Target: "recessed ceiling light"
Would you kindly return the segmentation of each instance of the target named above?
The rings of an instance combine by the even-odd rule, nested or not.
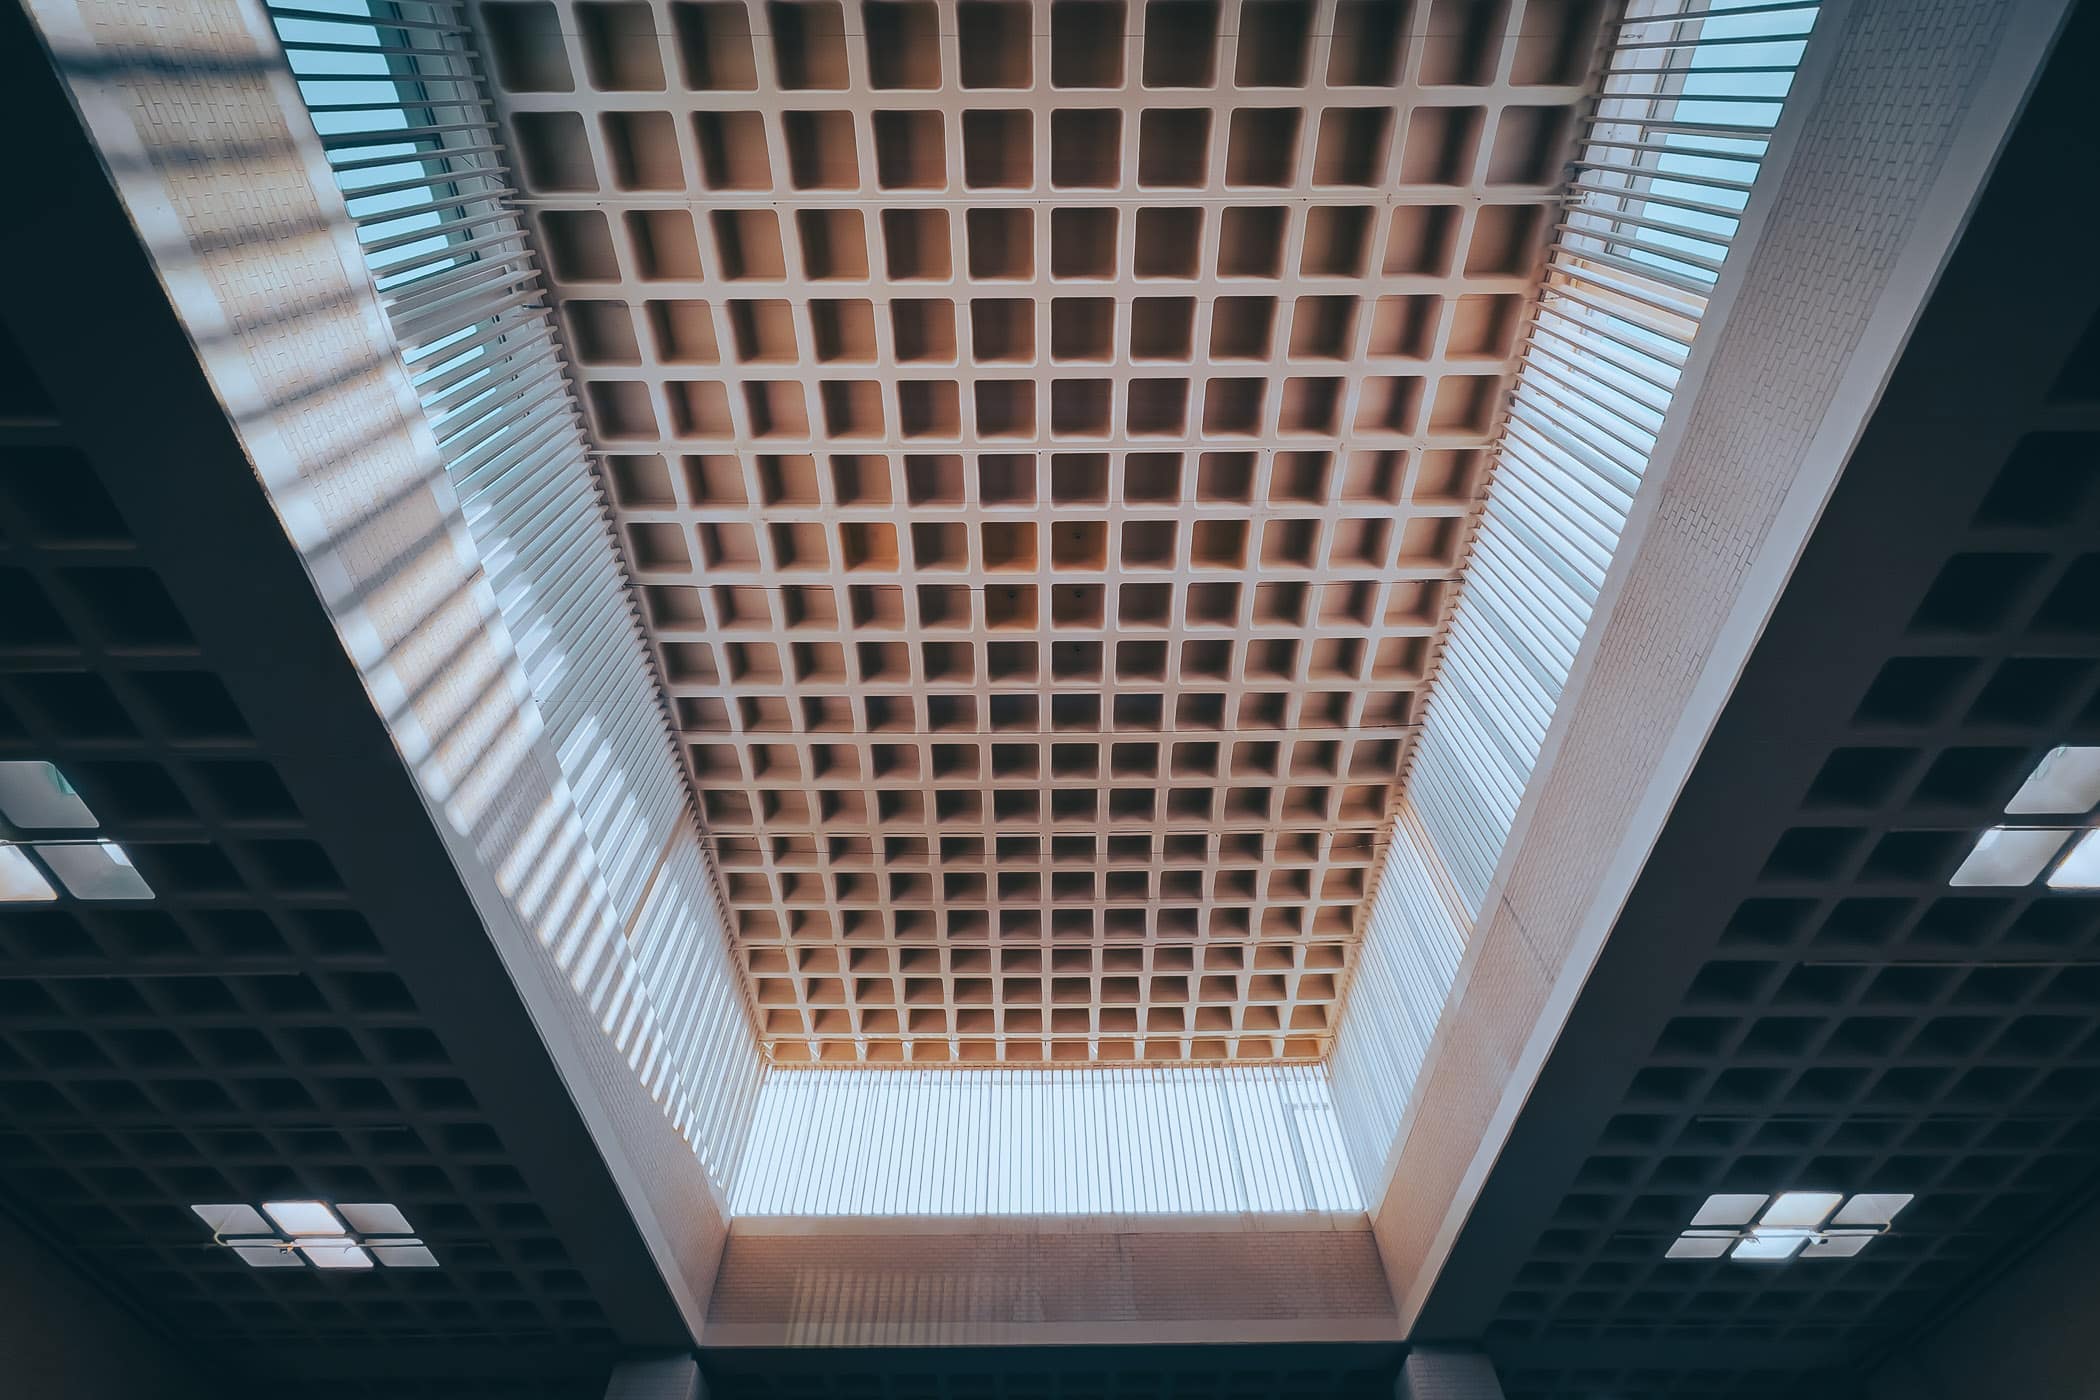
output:
[[[56,767],[43,761],[0,761],[0,813],[15,827],[27,829],[77,829],[97,827],[100,823]]]
[[[191,1210],[213,1231],[214,1243],[230,1248],[248,1265],[259,1268],[306,1267],[333,1269],[370,1269],[376,1264],[392,1268],[438,1268],[440,1263],[397,1206],[385,1202],[330,1204],[318,1201],[264,1202],[260,1211],[245,1203],[191,1205]]]
[[[75,898],[90,900],[129,900],[152,899],[155,894],[122,847],[112,841],[35,843],[31,846]]]
[[[1839,1193],[1794,1191],[1780,1194],[1758,1220],[1759,1228],[1812,1230],[1822,1225],[1844,1198]]]
[[[341,1237],[307,1238],[299,1239],[297,1248],[315,1267],[323,1269],[363,1269],[372,1267],[372,1257],[353,1240]]]
[[[9,844],[0,844],[0,903],[55,901],[57,892],[41,871],[20,847]]]
[[[362,1235],[411,1235],[415,1233],[405,1216],[397,1207],[388,1203],[338,1203],[335,1209],[354,1231]]]
[[[1743,1225],[1749,1223],[1770,1198],[1762,1194],[1717,1194],[1709,1196],[1690,1222],[1694,1226]]]
[[[2009,813],[2085,813],[2100,803],[2100,747],[2076,746],[2059,746],[2045,755],[2005,809]]]
[[[1851,1197],[1832,1217],[1830,1223],[1834,1227],[1879,1225],[1883,1226],[1891,1224],[1895,1216],[1915,1198],[1909,1194],[1862,1194]]]
[[[243,1236],[266,1235],[272,1232],[270,1226],[253,1206],[245,1204],[201,1204],[190,1207],[217,1236]]]
[[[2058,889],[2100,889],[2100,830],[2087,832],[2067,856],[2049,876],[2048,886]]]
[[[1672,1244],[1666,1253],[1667,1258],[1698,1258],[1707,1259],[1723,1257],[1740,1237],[1736,1231],[1692,1231],[1683,1232]]]
[[[1949,881],[1953,886],[2017,886],[2030,884],[2062,847],[2070,832],[2060,829],[1992,827],[1982,832],[1970,854]]]
[[[1794,1258],[1839,1258],[1855,1256],[1889,1227],[1894,1217],[1914,1199],[1905,1193],[1865,1193],[1849,1198],[1832,1192],[1790,1191],[1771,1197],[1748,1194],[1719,1194],[1707,1197],[1691,1223],[1667,1248],[1666,1259],[1716,1259],[1724,1256],[1751,1262],[1778,1262]]]
[[[1738,1240],[1731,1254],[1732,1259],[1775,1262],[1789,1259],[1801,1251],[1810,1238],[1806,1232],[1790,1231],[1760,1231]]]
[[[346,1234],[346,1226],[330,1207],[317,1201],[264,1202],[263,1210],[287,1233],[296,1236],[310,1235],[339,1236]]]
[[[1861,1252],[1876,1235],[1872,1230],[1859,1232],[1828,1234],[1813,1238],[1801,1251],[1801,1258],[1851,1257]]]

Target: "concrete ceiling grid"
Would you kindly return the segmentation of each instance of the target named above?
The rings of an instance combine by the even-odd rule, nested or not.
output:
[[[1010,1063],[1317,1059],[1325,1055],[1463,551],[1604,15],[1600,4],[1301,3],[617,3],[490,0],[474,7],[688,759],[768,1049],[777,1063]]]

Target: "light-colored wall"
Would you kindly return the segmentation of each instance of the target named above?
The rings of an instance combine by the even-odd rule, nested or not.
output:
[[[1831,0],[1816,28],[1790,107],[1662,436],[1585,650],[1580,656],[1409,1107],[1389,1182],[1373,1184],[1375,1226],[1404,1327],[1413,1320],[1807,535],[2034,73],[2063,9],[2051,0]]]

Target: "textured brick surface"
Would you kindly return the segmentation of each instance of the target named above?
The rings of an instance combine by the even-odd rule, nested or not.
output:
[[[1391,1301],[1371,1236],[1360,1217],[1353,1222],[1279,1223],[1267,1228],[1176,1229],[1048,1221],[1026,1230],[991,1221],[984,1230],[961,1221],[926,1229],[917,1222],[890,1222],[878,1231],[866,1222],[803,1222],[808,1233],[758,1232],[741,1225],[732,1233],[710,1309],[707,1340],[714,1345],[882,1345],[1053,1343],[1128,1341],[1376,1340],[1392,1337]]]
[[[1982,113],[1970,101],[1990,67],[2010,7],[1992,0],[1925,5],[1889,1],[1830,7],[1808,60],[1830,66],[1798,117],[1798,144],[1772,164],[1765,223],[1739,246],[1729,276],[1740,279],[1726,319],[1710,323],[1657,457],[1646,520],[1639,505],[1590,653],[1579,663],[1559,730],[1549,744],[1401,1132],[1406,1135],[1376,1226],[1405,1320],[1411,1316],[1470,1197],[1469,1173],[1482,1169],[1608,925],[1835,472],[1927,283],[2017,94],[2000,80]]]

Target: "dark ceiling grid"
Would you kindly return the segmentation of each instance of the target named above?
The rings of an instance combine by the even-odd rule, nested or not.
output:
[[[2023,261],[2100,214],[2085,194],[2036,217],[2033,191],[2078,181],[2055,134],[2080,120],[2075,63],[2094,54],[2100,21],[2090,10],[2065,37],[1660,842],[1427,1307],[1416,1335],[1487,1335],[1511,1400],[1853,1394],[1862,1369],[1951,1308],[2100,1183],[2100,894],[2029,888],[1950,888],[1948,878],[2044,753],[2059,744],[2100,744],[2100,328],[2089,292],[2015,287]],[[1798,1189],[1916,1193],[1891,1232],[1854,1257],[1767,1265],[1663,1258],[1708,1193]]]
[[[1291,1344],[1283,1345],[1015,1348],[716,1350],[702,1359],[710,1400],[1314,1400],[1391,1400],[1400,1361],[1400,1348],[1383,1344]]]
[[[0,909],[0,1199],[171,1333],[210,1345],[344,1347],[437,1338],[608,1351],[615,1335],[477,1104],[373,936],[95,476],[19,369],[0,392],[9,426],[0,427],[0,758],[54,761],[158,893],[150,903],[61,901]],[[439,1253],[440,1269],[339,1274],[282,1269],[259,1273],[212,1244],[189,1204],[318,1196],[395,1202]]]
[[[2041,757],[2058,743],[2100,743],[2100,492],[2100,432],[2037,429],[2021,438],[1914,611],[1900,641],[1831,738],[1788,826],[1769,841],[1769,854],[1631,1080],[1569,1191],[1497,1309],[1489,1334],[1510,1339],[1735,1335],[1858,1348],[1891,1339],[2067,1204],[2100,1168],[2100,899],[2037,885],[2014,889],[1950,889],[1947,879]],[[1663,1260],[1661,1252],[1706,1194],[1799,1188],[1915,1193],[1894,1232],[1851,1260],[1803,1261],[1776,1268]]]

